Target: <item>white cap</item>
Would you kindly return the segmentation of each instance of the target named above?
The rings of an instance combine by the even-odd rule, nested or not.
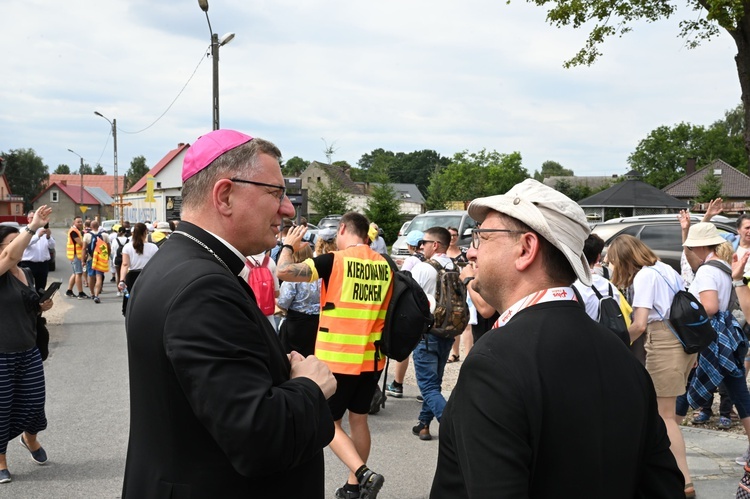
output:
[[[470,216],[479,223],[483,222],[490,210],[499,212],[522,222],[531,228],[562,252],[583,284],[591,285],[590,269],[583,253],[583,245],[591,231],[582,208],[575,202],[563,194],[533,179],[528,179],[512,187],[506,194],[475,199],[469,206],[468,211]]]

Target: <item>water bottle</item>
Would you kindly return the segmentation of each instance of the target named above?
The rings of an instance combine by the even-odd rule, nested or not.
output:
[[[124,296],[124,297],[129,299],[130,295],[129,290],[127,286],[125,286],[122,291]]]

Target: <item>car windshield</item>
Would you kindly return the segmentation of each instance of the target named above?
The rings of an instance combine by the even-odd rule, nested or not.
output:
[[[405,234],[407,234],[414,230],[424,231],[430,228],[438,226],[443,227],[453,227],[460,228],[459,226],[461,222],[461,215],[435,215],[433,216],[417,217],[413,219]]]

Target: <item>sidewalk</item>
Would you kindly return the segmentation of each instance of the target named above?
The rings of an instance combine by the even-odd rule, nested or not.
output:
[[[747,449],[748,443],[747,437],[743,435],[728,433],[717,430],[709,430],[683,426],[682,430],[686,444],[688,464],[698,497],[709,499],[735,498],[738,483],[744,474],[743,467],[735,463],[735,458],[741,455]]]

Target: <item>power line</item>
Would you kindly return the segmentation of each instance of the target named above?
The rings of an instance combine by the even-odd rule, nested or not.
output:
[[[156,120],[146,127],[140,130],[133,132],[127,131],[118,126],[118,130],[126,134],[136,134],[141,133],[149,129],[164,117],[184,91],[187,86],[193,78],[204,59],[204,55],[207,53],[202,54],[200,59],[194,70],[186,82],[173,100],[161,115],[156,118]]]

